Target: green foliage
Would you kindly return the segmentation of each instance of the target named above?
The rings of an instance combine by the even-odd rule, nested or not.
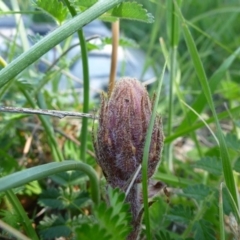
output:
[[[52,1],[44,0],[36,0],[36,6],[41,9],[52,17],[60,24],[66,19],[68,13],[68,9],[64,6],[62,2],[58,0],[50,0]]]
[[[76,8],[82,8],[80,7],[88,8],[90,7],[98,1],[99,0],[70,0],[69,2],[72,4],[70,5]]]
[[[39,204],[42,206],[46,206],[55,209],[76,208],[80,207],[89,200],[89,197],[87,193],[83,192],[69,192],[69,190],[61,188],[57,189],[53,188],[54,189],[50,189],[43,191],[43,192],[40,196],[39,200]]]
[[[119,42],[119,46],[126,47],[138,48],[139,46],[134,40],[126,38],[127,37],[120,37]],[[106,37],[107,38],[103,38],[102,41],[103,45],[107,44],[111,44],[112,42],[112,38]]]
[[[85,216],[75,214],[80,210],[89,205],[89,198],[88,193],[75,187],[83,182],[83,178],[84,174],[82,174],[76,171],[71,172],[67,172],[61,173],[51,176],[51,179],[56,183],[60,184],[60,187],[54,189],[53,187],[43,191],[40,196],[38,202],[40,206],[47,207],[51,209],[62,210],[68,210],[68,214],[64,217],[60,214],[53,214],[49,217],[46,215],[40,223],[39,230],[40,235],[45,239],[50,239],[62,236],[68,237],[68,236],[73,234],[75,226],[78,226],[85,217]]]
[[[157,240],[175,240],[175,238],[171,237],[171,234],[169,232],[165,231],[160,231],[156,237]]]
[[[69,223],[72,223],[71,219],[65,218],[59,215],[58,216],[54,215],[49,216],[51,217],[45,217],[43,221],[40,222],[39,232],[43,239],[51,239],[63,236],[65,237],[69,237],[72,232],[72,230],[69,225]]]
[[[153,15],[151,13],[147,13],[147,10],[141,7],[143,6],[141,5],[136,2],[123,2],[125,3],[121,3],[121,4],[110,11],[110,14],[115,17],[126,19],[141,21],[149,23],[153,23],[154,19]]]
[[[240,141],[235,134],[227,134],[226,137],[225,136],[227,146],[232,149],[239,152],[240,150]]]
[[[94,208],[94,214],[96,218],[94,223],[91,225],[87,224],[83,224],[76,230],[77,238],[80,239],[97,239],[100,235],[103,240],[107,239],[111,240],[115,239],[118,240],[122,240],[126,239],[127,235],[130,233],[131,229],[130,225],[131,219],[129,212],[129,205],[124,202],[125,197],[124,193],[122,193],[117,189],[109,189],[108,193],[110,206],[109,206],[104,202]]]
[[[214,175],[218,176],[222,175],[222,166],[220,160],[215,157],[203,157],[203,158],[196,162],[193,166],[196,168],[202,169]]]
[[[22,220],[18,214],[14,213],[14,211],[5,210],[1,210],[0,212],[0,216],[2,220],[3,221],[10,225],[11,226],[17,229],[19,228],[19,224],[23,221]]]
[[[185,207],[182,205],[177,205],[173,207],[167,215],[167,218],[172,221],[175,222],[181,223],[188,224],[190,220],[191,220],[193,216],[193,212],[192,211],[189,207]]]
[[[132,2],[124,2],[120,4],[100,17],[101,20],[108,21],[112,22],[117,20],[118,18],[122,19],[126,19],[139,21],[149,23],[153,23],[154,19],[153,15],[150,13],[148,13],[146,9],[144,9],[142,5],[134,1],[130,1]],[[84,1],[78,0],[71,0],[71,5],[77,9],[81,12],[90,7],[95,3],[98,1],[92,0],[91,1],[85,0]]]
[[[214,240],[216,239],[215,234],[211,226],[211,223],[206,221],[202,219],[195,223],[193,229],[195,233],[194,239],[197,240],[207,239],[210,240]]]
[[[72,171],[70,172],[64,172],[60,173],[50,176],[51,179],[58,184],[62,185],[66,187],[70,187],[71,186],[80,184],[80,183],[85,181],[86,177],[86,175],[84,173],[76,171]]]

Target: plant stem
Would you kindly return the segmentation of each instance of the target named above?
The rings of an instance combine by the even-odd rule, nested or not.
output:
[[[88,54],[87,47],[84,35],[83,30],[78,30],[77,32],[80,44],[81,50],[82,59],[83,77],[83,90],[84,88],[83,95],[83,113],[88,113],[89,111],[89,88],[90,88],[88,59]],[[86,160],[87,141],[88,127],[88,118],[84,118],[83,120],[82,118],[82,124],[80,140],[81,144],[81,155],[80,157],[84,163]],[[68,8],[72,16],[73,17],[77,15],[77,13],[75,9],[71,6],[68,0],[64,0],[64,1]]]
[[[174,2],[172,1],[168,1],[168,10],[169,14],[168,19],[169,21],[168,26],[169,30],[170,48],[170,75],[169,92],[169,96],[168,125],[167,132],[168,136],[170,136],[172,132],[173,114],[173,104],[174,100],[173,93],[173,84],[175,80],[176,75],[177,61],[177,54],[178,34],[178,20],[175,14],[175,9]],[[168,169],[172,172],[173,170],[172,149],[171,143],[168,144],[166,155],[167,153]]]
[[[112,90],[113,90],[116,76],[117,64],[118,51],[119,39],[119,30],[120,20],[116,21],[117,22],[112,23],[112,47],[111,62],[110,75],[109,82],[108,93],[108,97],[110,97]]]
[[[54,136],[54,131],[51,125],[46,117],[46,116],[39,115],[39,118],[44,128],[49,139],[49,144],[51,148],[53,153],[56,153],[56,161],[63,161],[64,159],[64,158],[57,142]],[[20,89],[24,95],[31,106],[31,107],[35,108],[35,104],[31,96],[25,89],[21,88]]]
[[[31,239],[27,237],[17,230],[12,227],[1,220],[0,221],[0,228],[1,228],[7,232],[11,235],[15,237],[20,240],[31,240]]]
[[[39,239],[33,227],[31,222],[28,217],[23,207],[19,201],[19,200],[14,193],[13,190],[9,189],[11,190],[6,191],[6,196],[11,205],[13,206],[14,210],[18,215],[21,218],[24,229],[29,237],[29,238],[33,240],[37,240]]]

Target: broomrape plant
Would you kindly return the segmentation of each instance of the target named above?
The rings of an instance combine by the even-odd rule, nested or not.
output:
[[[230,2],[192,1],[188,3],[180,0],[167,1],[79,0],[51,0],[19,1],[0,1],[1,15],[14,15],[16,20],[16,33],[12,39],[0,32],[7,50],[1,48],[0,59],[0,97],[2,105],[21,108],[52,109],[90,113],[98,108],[98,104],[90,100],[90,87],[88,53],[94,49],[100,49],[107,44],[112,44],[112,38],[103,38],[101,44],[92,44],[85,37],[82,28],[97,18],[111,23],[120,19],[120,31],[134,39],[146,53],[145,66],[138,80],[136,76],[122,77],[109,92],[107,98],[103,92],[94,124],[87,118],[54,120],[47,116],[29,117],[23,113],[10,115],[5,113],[0,115],[0,219],[0,239],[55,239],[61,237],[68,239],[99,239],[104,240],[145,239],[158,239],[162,240],[183,239],[193,240],[238,239],[240,234],[239,194],[238,190],[240,166],[239,149],[239,55],[240,51],[238,38],[240,15],[239,3],[235,0]],[[28,36],[33,44],[30,48],[25,23],[20,20],[22,14],[34,15],[34,19],[46,17],[48,22],[54,22],[56,28],[44,36]],[[79,101],[79,95],[71,80],[77,78],[68,70],[81,57],[83,73],[83,89],[82,96],[83,102]],[[67,59],[67,53],[73,48],[70,44],[73,33],[78,37],[80,52],[72,59]],[[66,76],[70,94],[74,101],[70,103],[62,93],[59,84],[62,75]],[[146,88],[141,83],[149,66],[154,74],[156,82]],[[54,47],[59,56],[51,63],[45,59],[45,54]],[[136,46],[133,40],[121,37],[117,43],[123,47]],[[45,72],[40,72],[38,67],[46,63]],[[45,87],[48,82],[53,86],[51,92]],[[90,133],[92,123],[94,127],[93,140]],[[125,76],[123,66],[120,75]]]

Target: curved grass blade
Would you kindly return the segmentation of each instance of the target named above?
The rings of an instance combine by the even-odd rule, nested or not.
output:
[[[13,188],[18,187],[32,181],[41,179],[49,176],[63,171],[76,170],[84,172],[89,177],[91,184],[91,190],[92,198],[95,204],[98,204],[100,200],[99,186],[98,179],[95,172],[92,167],[86,164],[77,161],[69,160],[67,161],[50,163],[39,166],[34,167],[17,172],[4,177],[0,178],[0,192],[8,190]]]
[[[213,101],[210,87],[198,52],[192,36],[186,23],[184,18],[181,13],[181,11],[178,7],[178,10],[182,24],[183,32],[185,40],[186,43],[197,74],[206,98],[213,115],[217,129],[217,135],[219,142],[219,147],[221,158],[224,176],[227,188],[228,188],[234,200],[239,209],[239,206],[238,197],[232,170],[231,166],[230,159],[226,143],[223,134],[218,118]]]

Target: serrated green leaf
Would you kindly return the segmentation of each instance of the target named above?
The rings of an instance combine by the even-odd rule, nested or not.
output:
[[[104,14],[98,18],[101,20],[107,22],[114,22],[118,20],[118,18],[113,16],[110,16],[106,14]]]
[[[152,23],[154,22],[154,18],[152,14],[147,12],[147,10],[143,8],[141,4],[139,4],[136,2],[124,2],[119,5],[111,10],[109,11],[110,15],[116,17],[126,19],[141,21],[148,23]]]
[[[193,229],[195,233],[194,238],[196,240],[200,240],[204,239],[211,240],[215,240],[216,238],[213,228],[211,227],[211,223],[203,219],[200,220],[194,224]]]
[[[148,23],[152,23],[154,22],[154,18],[152,14],[147,12],[147,10],[142,7],[142,5],[136,2],[123,2],[116,7],[101,16],[100,15],[100,19],[104,21],[114,22],[115,21],[119,18],[127,19],[140,21]],[[98,1],[95,0],[71,0],[71,5],[80,12],[85,10],[90,7]]]
[[[140,46],[132,39],[126,38],[122,38],[122,36],[119,40],[119,46],[126,47],[138,48]],[[106,37],[107,38],[103,38],[102,41],[103,44],[112,44],[112,38]]]
[[[60,195],[60,191],[55,188],[50,188],[52,189],[44,190],[42,193],[39,198],[38,203],[42,206],[49,207],[55,209],[63,209],[64,207],[64,205],[61,199],[59,199]]]
[[[97,224],[92,225],[92,226],[88,224],[82,224],[81,226],[77,228],[75,232],[76,234],[76,239],[86,240],[99,239],[99,236],[101,236],[101,240],[114,240],[114,238],[108,234],[106,229],[100,228],[101,227]]]
[[[169,220],[176,222],[179,222],[187,224],[192,219],[193,215],[192,211],[189,207],[185,207],[181,205],[176,205],[178,206],[174,206],[166,216]]]
[[[79,191],[75,192],[69,191],[66,189],[59,188],[59,189],[52,188],[47,190],[46,190],[41,194],[39,200],[39,204],[42,206],[46,206],[55,209],[59,209],[70,208],[70,209],[74,208],[78,208],[80,207],[89,200],[89,197],[87,192],[81,192]]]
[[[19,227],[19,223],[23,222],[22,221],[22,219],[20,219],[20,215],[19,215],[15,213],[14,212],[14,211],[5,210],[1,210],[0,213],[1,220],[13,227],[13,228],[18,229]]]
[[[78,239],[98,239],[99,236],[101,236],[101,239],[112,240],[125,240],[131,230],[130,224],[131,220],[129,209],[129,205],[124,202],[125,198],[124,193],[120,192],[119,189],[113,189],[109,187],[108,191],[110,206],[109,206],[104,202],[94,207],[94,215],[96,218],[94,224],[82,225],[77,229],[77,233]]]
[[[49,0],[37,0],[36,3],[36,7],[40,8],[41,9],[55,19],[60,25],[66,18],[68,13],[68,9],[65,7],[61,1],[55,0],[47,1]]]
[[[71,0],[69,1],[72,7],[73,6],[75,8],[82,8],[80,7],[88,8],[90,7],[98,1],[99,0]]]
[[[76,185],[80,183],[84,180],[84,178],[86,175],[84,173],[76,171],[72,171],[70,172],[63,172],[50,176],[51,179],[55,182],[61,185],[65,186],[69,186]]]
[[[171,237],[171,234],[167,231],[161,231],[163,230],[159,231],[159,233],[155,236],[156,240],[176,240],[176,239]]]
[[[39,232],[43,239],[52,239],[60,237],[68,237],[72,232],[71,228],[67,225],[67,219],[65,219],[61,216],[51,215],[51,217],[45,217],[43,221],[40,222],[40,228],[39,226],[40,231]]]
[[[203,157],[192,166],[195,168],[199,168],[205,170],[214,175],[220,176],[221,174],[222,176],[222,165],[220,161],[220,160],[215,157]]]
[[[210,193],[212,193],[213,190],[209,187],[205,186],[207,185],[200,184],[196,184],[198,185],[193,185],[186,187],[188,188],[183,189],[183,195],[187,197],[197,199],[195,200],[200,200],[200,201],[205,199]]]
[[[236,135],[232,134],[227,134],[225,138],[225,139],[227,146],[228,147],[237,151],[240,151],[240,141],[237,137]]]

